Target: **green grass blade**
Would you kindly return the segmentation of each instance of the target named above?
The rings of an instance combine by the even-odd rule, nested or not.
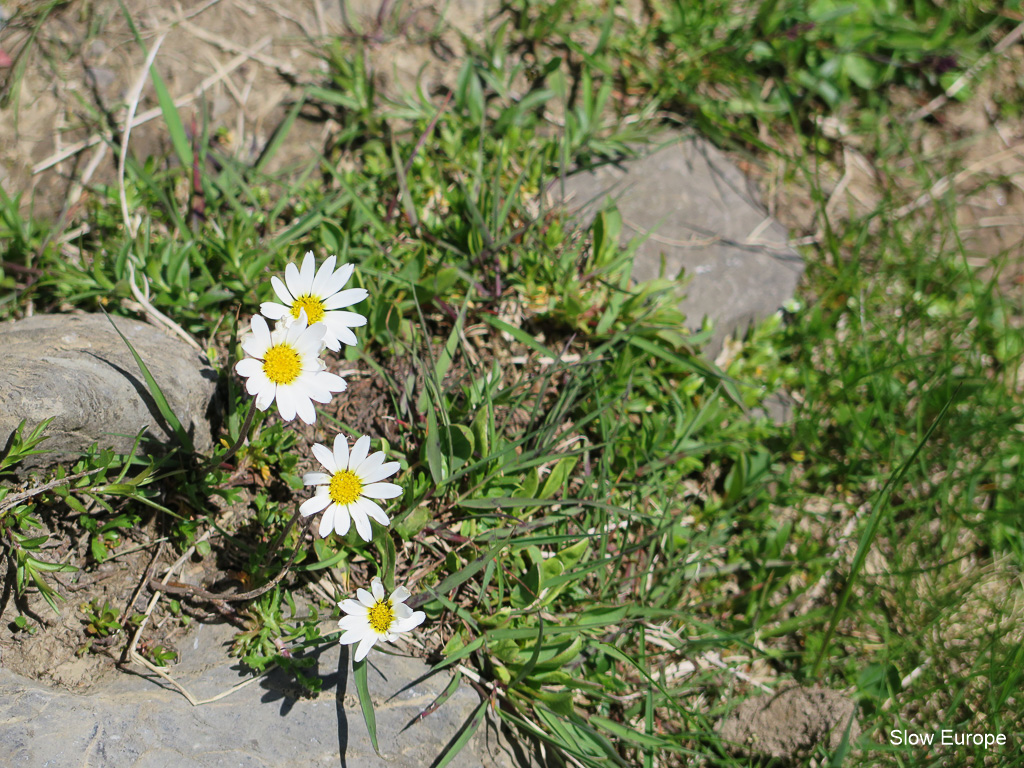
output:
[[[438,761],[434,763],[434,768],[444,768],[455,758],[476,732],[482,723],[486,712],[486,707],[489,700],[485,699],[478,706],[455,739],[450,743]]]
[[[933,433],[941,422],[960,390],[960,385],[946,402],[910,455],[895,474],[891,476],[880,491],[867,525],[858,543],[858,548],[843,590],[834,610],[827,630],[811,673],[811,677],[816,677],[827,652],[833,635],[842,615],[858,574],[866,559],[883,514],[887,508],[892,488],[899,483],[916,461],[918,456]]]
[[[176,106],[154,63],[150,68],[150,75],[161,111],[175,152],[182,166],[190,172],[193,167],[193,152]]]
[[[161,111],[176,154],[183,167],[191,171],[193,159],[191,146],[174,102],[154,63],[150,68],[150,75]],[[137,44],[146,55],[147,49],[144,40],[134,23],[128,10],[122,0],[119,0],[119,5]]]
[[[110,322],[116,332],[129,349],[143,375],[149,392],[153,398],[161,415],[173,431],[178,441],[188,454],[192,454],[195,450],[192,441],[168,403],[158,384],[141,357],[126,337],[117,327],[110,315],[100,307],[104,314]]]
[[[277,128],[269,142],[259,157],[255,165],[255,171],[262,172],[286,140],[298,116],[306,102],[306,97],[300,97],[289,111],[285,118]]]
[[[371,697],[368,686],[368,663],[366,658],[359,662],[353,661],[353,673],[362,712],[374,751],[380,756],[376,728],[376,720]]]

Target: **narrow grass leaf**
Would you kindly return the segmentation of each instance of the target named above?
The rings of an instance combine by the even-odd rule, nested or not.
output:
[[[298,116],[306,102],[305,96],[299,98],[276,129],[272,137],[255,163],[254,170],[261,173],[265,167],[276,154],[287,138]]]
[[[372,746],[377,755],[381,757],[378,745],[375,714],[371,697],[368,686],[368,662],[366,658],[359,662],[353,661],[353,674],[357,689],[357,693],[365,723],[369,734]]]
[[[895,473],[891,475],[879,493],[871,515],[858,543],[858,548],[843,590],[833,612],[812,671],[811,676],[816,677],[830,645],[832,638],[844,611],[857,577],[868,555],[883,514],[887,509],[892,488],[898,484],[914,464],[925,445],[944,418],[951,405],[955,402],[960,389],[959,384],[956,390],[946,402],[910,455]]]
[[[149,392],[153,398],[160,413],[166,422],[172,429],[179,442],[186,452],[191,455],[194,451],[192,440],[172,410],[157,382],[140,356],[124,334],[119,330],[110,315],[101,307],[102,311],[117,333],[129,349],[143,375]]]
[[[456,737],[446,748],[444,753],[440,757],[432,766],[432,768],[444,768],[457,756],[480,727],[485,716],[488,699],[484,699],[470,717]]]

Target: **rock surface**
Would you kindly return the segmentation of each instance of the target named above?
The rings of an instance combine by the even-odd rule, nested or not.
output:
[[[429,666],[414,658],[371,652],[368,680],[375,709],[381,759],[372,749],[357,698],[348,648],[331,642],[317,658],[325,689],[311,698],[300,698],[298,684],[277,670],[217,701],[194,707],[178,692],[154,675],[117,674],[85,695],[50,689],[0,668],[0,740],[7,765],[73,768],[90,765],[112,768],[213,768],[218,765],[263,768],[342,766],[349,768],[419,768],[433,764],[479,705],[479,696],[465,684],[427,718],[413,721],[445,688],[451,677],[447,671],[425,678]],[[190,639],[182,643],[182,661],[167,671],[201,701],[237,685],[248,676],[226,652],[234,630],[226,625],[200,625]],[[515,765],[485,723],[452,764],[469,767],[505,768]]]
[[[675,134],[664,138],[642,157],[574,174],[566,178],[564,187],[551,190],[586,222],[611,198],[615,201],[623,219],[623,243],[636,236],[647,236],[635,255],[633,278],[645,281],[659,276],[663,256],[665,276],[687,278],[686,298],[681,304],[692,330],[699,329],[704,316],[711,317],[716,328],[704,352],[713,360],[728,333],[743,333],[751,322],[767,317],[792,297],[803,270],[803,260],[789,246],[786,230],[765,212],[744,175],[727,157],[705,140]]]
[[[795,686],[776,693],[752,697],[742,702],[720,725],[719,734],[723,740],[735,744],[738,750],[748,755],[789,759],[808,752],[819,744],[824,744],[832,753],[840,747],[849,724],[849,744],[853,744],[861,731],[855,716],[855,703],[836,691],[820,688],[806,688]]]
[[[32,456],[21,463],[21,469],[48,465],[75,457],[95,442],[123,454],[130,451],[137,431],[145,425],[149,436],[165,444],[173,438],[147,388],[140,369],[130,351],[104,315],[41,315],[0,324],[0,348],[5,349],[5,364],[0,369],[0,450],[4,449],[21,420],[26,419],[26,432],[48,417],[55,417],[45,432],[50,437],[38,447],[53,452]],[[208,452],[212,445],[211,419],[217,376],[199,353],[180,340],[146,323],[115,317],[115,322],[142,358],[199,452]]]

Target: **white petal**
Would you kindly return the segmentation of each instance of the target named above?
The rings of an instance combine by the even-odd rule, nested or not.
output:
[[[257,375],[263,371],[263,364],[261,361],[251,357],[238,361],[235,366],[235,370],[239,375],[247,378]]]
[[[357,662],[362,661],[368,654],[377,639],[371,635],[363,638],[360,642],[355,652],[354,659]]]
[[[271,336],[269,327],[264,318],[259,315],[254,315],[250,320],[251,331],[257,342],[261,346],[265,349],[271,346]]]
[[[330,497],[326,494],[317,494],[303,502],[300,506],[300,515],[307,517],[323,510],[332,503]]]
[[[241,344],[243,351],[251,357],[259,360],[263,359],[269,346],[263,346],[254,333],[248,333],[242,339]]]
[[[302,295],[300,274],[297,266],[290,261],[286,266],[285,271],[285,281],[289,293],[296,298]]]
[[[297,414],[304,423],[311,425],[315,423],[316,419],[316,411],[310,399],[304,396],[295,396],[294,400]]]
[[[367,290],[362,288],[354,288],[341,291],[332,295],[322,304],[325,311],[335,310],[350,306],[366,299],[369,294]]]
[[[289,314],[277,321],[271,334],[271,345],[279,345],[287,342],[287,338],[290,332],[291,326],[298,321]],[[300,318],[305,316],[300,311]]]
[[[339,468],[348,469],[348,458],[349,452],[347,438],[342,432],[336,435],[333,446],[333,457],[336,464],[335,472]]]
[[[339,607],[348,614],[360,617],[366,617],[368,608],[357,601],[350,598],[347,598],[339,603]]]
[[[276,396],[276,400],[279,412],[283,421],[293,421],[296,415],[296,402],[291,392],[286,388],[278,386]]]
[[[350,346],[358,346],[358,339],[354,333],[348,328],[340,328],[335,335],[340,342]]]
[[[370,449],[371,437],[363,435],[357,440],[350,454],[348,468],[354,469],[361,465],[366,458]]]
[[[382,464],[371,471],[366,472],[361,477],[363,483],[367,485],[376,483],[396,473],[400,468],[400,462],[388,462]]]
[[[316,384],[321,387],[331,392],[338,393],[345,391],[347,388],[346,380],[335,374],[330,373],[326,371],[321,371],[314,374]]]
[[[322,322],[328,323],[328,327],[333,330],[339,328],[355,328],[367,325],[367,319],[364,315],[353,312],[338,310],[326,312]]]
[[[299,271],[300,277],[300,295],[307,295],[311,293],[312,286],[315,275],[315,258],[312,251],[308,251],[304,257]]]
[[[347,534],[350,526],[351,520],[346,507],[336,504],[335,503],[334,508],[336,510],[335,527],[335,531],[339,536],[343,536]]]
[[[303,377],[300,381],[296,382],[302,389],[305,394],[308,398],[317,402],[326,404],[330,402],[332,398],[332,393],[319,385],[314,377]]]
[[[375,520],[384,526],[389,525],[390,520],[381,507],[371,500],[364,497],[360,497],[350,506],[357,506],[360,514],[365,515]]]
[[[274,302],[263,302],[260,306],[260,313],[264,316],[271,319],[279,320],[290,312],[289,308],[281,304]]]
[[[335,515],[336,506],[332,504],[327,507],[321,519],[318,530],[319,536],[322,538],[326,538],[332,531]]]
[[[262,393],[263,397],[269,397],[268,403],[260,408],[265,411],[271,401],[272,402],[276,387],[266,376],[261,370],[246,380],[246,389],[249,394],[257,397],[258,402]]]
[[[311,294],[315,296],[324,296],[328,295],[324,288],[329,282],[334,272],[334,268],[337,257],[333,255],[326,259],[317,271],[312,284]]]
[[[373,499],[390,499],[400,497],[403,493],[403,489],[398,485],[391,483],[374,483],[363,486],[362,490],[362,494]]]
[[[320,295],[325,297],[336,293],[341,290],[350,278],[354,270],[354,264],[344,264],[339,267],[325,284]]]
[[[285,286],[285,285],[278,277],[274,276],[271,279],[272,286],[275,293],[286,308],[290,308],[294,301],[294,297]]]
[[[284,336],[283,341],[293,348],[303,357],[302,350],[298,350],[298,340],[308,329],[308,321],[305,309],[300,309],[298,318],[284,329]]]
[[[392,599],[394,603],[393,608],[394,614],[397,619],[407,619],[411,617],[414,611],[408,606],[401,602],[396,601],[393,594]]]
[[[347,630],[357,630],[366,627],[368,621],[365,613],[362,615],[344,615],[339,621],[338,625],[340,629]]]
[[[360,628],[356,629],[350,629],[343,633],[339,639],[340,644],[351,644],[362,641],[366,637],[368,632],[371,638],[374,636],[372,630]]]
[[[410,591],[404,586],[397,586],[390,598],[396,603],[404,603],[411,595]]]
[[[376,602],[384,599],[386,595],[382,581],[378,576],[374,576],[371,580],[371,592]]]
[[[303,485],[314,485],[319,486],[329,484],[331,476],[322,472],[311,472],[309,473],[305,473],[302,478]]]
[[[329,330],[323,340],[325,348],[333,352],[340,352],[340,342]]]
[[[316,443],[310,447],[314,456],[323,466],[332,475],[338,471],[339,466],[335,461],[335,456],[326,446]],[[330,482],[329,478],[326,482]]]
[[[360,465],[351,468],[354,473],[365,483],[364,478],[368,472],[373,470],[382,464],[385,457],[383,451],[378,451],[368,456]]]
[[[358,503],[349,504],[347,508],[349,514],[352,518],[358,534],[364,541],[369,542],[372,540],[372,528],[366,513]]]
[[[268,409],[275,399],[276,391],[276,386],[271,384],[271,386],[261,388],[256,395],[256,406],[259,410],[264,411]],[[248,380],[252,382],[256,381],[256,376]],[[268,379],[268,384],[270,383]]]
[[[357,588],[357,598],[359,602],[368,608],[370,608],[374,606],[376,602],[371,593],[362,588]]]
[[[425,613],[421,611],[416,611],[408,619],[396,619],[393,623],[391,629],[397,632],[407,632],[421,624],[425,619]]]
[[[322,322],[318,322],[308,327],[296,340],[296,346],[302,353],[306,353],[314,357],[318,355],[321,350],[324,337],[328,330],[327,325]]]

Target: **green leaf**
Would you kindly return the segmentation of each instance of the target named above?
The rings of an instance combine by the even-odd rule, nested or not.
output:
[[[176,106],[154,63],[150,68],[150,74],[157,100],[176,154],[183,167],[191,171],[193,167],[193,152]]]
[[[622,724],[597,715],[591,715],[588,721],[617,738],[643,746],[658,749],[667,749],[682,753],[683,749],[666,740],[638,732]]]
[[[140,369],[147,385],[147,389],[153,398],[161,415],[173,431],[182,447],[190,454],[194,453],[194,448],[191,439],[170,407],[161,389],[140,356],[125,336],[117,327],[110,315],[101,306],[101,309],[108,319],[116,332],[129,349]]]
[[[857,85],[865,90],[869,90],[875,87],[877,79],[877,70],[876,66],[864,57],[854,54],[848,54],[843,57],[843,69],[847,76]]]
[[[381,561],[378,574],[380,576],[384,586],[388,593],[394,591],[396,555],[396,548],[389,532],[386,531],[374,540],[381,557]]]
[[[546,479],[539,494],[540,498],[548,499],[553,498],[556,492],[561,491],[564,483],[578,461],[578,456],[568,456],[559,460]]]
[[[428,465],[434,484],[438,486],[442,485],[447,475],[444,465],[441,449],[440,438],[437,419],[434,409],[430,408],[427,412],[428,427],[425,444],[425,450]]]
[[[458,735],[450,744],[437,762],[433,764],[434,768],[444,768],[454,759],[477,731],[482,723],[485,715],[489,699],[484,699],[467,721]]]
[[[254,170],[258,172],[262,171],[284,143],[288,136],[294,123],[306,102],[306,97],[300,97],[291,108],[285,118],[275,130],[273,135],[256,162]]]
[[[353,674],[365,724],[367,728],[374,751],[381,757],[378,745],[375,714],[371,697],[368,686],[368,663],[366,657],[358,663],[353,660]]]

